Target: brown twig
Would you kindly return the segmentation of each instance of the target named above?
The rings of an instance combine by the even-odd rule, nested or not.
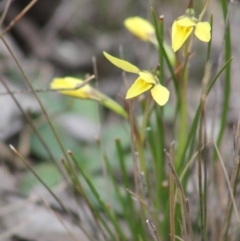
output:
[[[24,78],[28,85],[31,89],[33,93],[33,94],[37,101],[41,109],[43,114],[47,121],[56,140],[66,160],[68,161],[69,165],[71,165],[71,161],[65,149],[62,141],[57,132],[55,127],[44,106],[41,100],[34,89],[32,84],[26,73],[18,60],[12,49],[9,45],[5,39],[5,38],[0,36],[0,38],[9,52],[15,62],[17,66]]]
[[[170,205],[170,240],[173,241],[175,240],[175,207],[175,203],[174,186],[174,176],[171,170],[169,173],[169,187]],[[174,160],[174,152],[175,142],[172,142],[170,146],[170,152],[171,160]]]
[[[194,240],[193,237],[192,229],[190,220],[189,205],[188,198],[186,198],[183,188],[177,174],[175,169],[172,163],[171,157],[169,153],[165,150],[164,149],[165,155],[166,153],[168,163],[171,170],[174,176],[176,183],[177,186],[181,194],[181,198],[182,197],[180,200],[182,204],[181,206],[184,206],[180,209],[182,209],[183,229],[183,230],[185,234],[184,240],[187,240],[186,233],[187,235],[187,227],[190,237],[191,240]],[[184,214],[185,212],[185,216]]]
[[[1,39],[17,22],[30,10],[30,8],[39,0],[32,0],[17,16],[10,22],[8,26],[4,29],[0,35]]]
[[[160,238],[157,232],[156,226],[149,220],[146,220],[146,222],[151,234],[154,239],[154,241],[160,241]]]
[[[56,166],[62,175],[65,180],[66,180],[66,177],[64,173],[60,167],[58,163],[55,159],[51,151],[41,135],[34,124],[31,119],[26,112],[25,112],[20,104],[4,80],[2,76],[0,76],[0,81],[6,89],[8,94],[10,95],[25,119],[36,135],[42,144],[49,156],[50,160],[54,161],[53,162]]]
[[[4,9],[4,13],[3,11],[0,21],[0,27],[2,27],[3,22],[5,18],[11,4],[12,0],[8,0]]]
[[[234,198],[234,196],[230,181],[228,177],[228,174],[222,158],[216,143],[214,141],[214,145],[219,159],[224,172],[225,177],[228,187],[230,195],[230,196],[234,210],[237,218],[238,225],[240,228],[240,216],[238,212],[238,211]]]
[[[60,206],[62,209],[64,211],[71,216],[74,221],[77,222],[77,223],[86,236],[92,241],[93,239],[89,233],[86,230],[75,216],[71,214],[71,213],[68,208],[67,208],[59,197],[51,190],[39,176],[33,169],[26,161],[18,151],[11,145],[9,145],[10,148],[14,153],[26,166],[37,179],[46,189]]]

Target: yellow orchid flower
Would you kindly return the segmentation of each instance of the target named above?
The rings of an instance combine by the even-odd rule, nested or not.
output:
[[[154,75],[150,72],[141,70],[137,67],[128,62],[121,59],[116,58],[105,52],[103,52],[103,53],[108,60],[113,64],[123,70],[132,73],[140,75],[137,79],[129,89],[126,95],[126,99],[131,99],[140,95],[148,90],[150,90],[153,98],[160,106],[162,106],[166,104],[169,98],[170,93],[169,93],[168,89],[161,85],[160,84],[156,76]]]
[[[148,41],[152,43],[154,46],[158,48],[158,44],[155,33],[155,29],[153,25],[147,20],[143,18],[136,16],[132,17],[128,17],[128,18],[124,20],[124,25],[127,29],[127,30],[140,39],[144,41]],[[175,66],[176,60],[175,55],[172,50],[170,46],[164,41],[163,44],[165,50],[167,54],[168,58],[173,66]]]
[[[62,78],[54,78],[50,85],[50,88],[59,92],[60,93],[73,97],[83,99],[95,100],[104,106],[110,109],[116,113],[127,119],[128,115],[122,106],[109,97],[105,95],[96,89],[87,84],[79,88],[77,88],[82,82],[83,84],[83,80],[77,78],[71,77],[66,77]]]
[[[63,90],[58,90],[58,92],[63,94],[78,98],[84,99],[88,99],[99,100],[99,99],[97,96],[93,95],[93,88],[89,85],[87,84],[81,87],[74,90],[74,88],[83,82],[83,80],[77,78],[71,77],[66,77],[62,78],[54,78],[50,85],[50,87],[52,90],[56,89],[61,89]],[[69,90],[72,88],[73,90]]]
[[[142,18],[137,16],[133,16],[135,17],[130,17],[124,20],[124,24],[127,29],[133,34],[137,37],[144,41],[151,41],[155,40],[155,30],[151,23],[145,19]]]
[[[194,33],[196,37],[200,40],[204,42],[209,42],[211,38],[211,27],[209,23],[207,22],[199,22],[194,16],[194,10],[192,9],[187,9],[186,14],[180,17],[176,20],[174,22],[172,26],[172,47],[174,52],[175,52],[181,48],[188,38],[193,31],[194,29]]]

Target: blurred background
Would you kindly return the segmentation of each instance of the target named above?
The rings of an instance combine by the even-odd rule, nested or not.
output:
[[[51,81],[54,77],[73,76],[85,79],[86,74],[93,74],[93,60],[95,59],[98,73],[97,78],[91,84],[123,105],[126,88],[123,83],[121,71],[109,63],[101,52],[106,51],[116,56],[123,55],[126,60],[143,69],[154,69],[158,63],[158,56],[154,47],[137,39],[125,29],[123,22],[125,18],[132,16],[140,16],[152,22],[151,7],[155,10],[157,15],[164,15],[166,42],[171,46],[170,35],[172,22],[178,17],[184,14],[188,4],[188,0],[100,0],[38,0],[36,4],[24,15],[4,37],[33,85],[35,89],[48,89]],[[8,145],[12,144],[26,159],[46,183],[55,190],[60,197],[73,212],[79,212],[84,215],[82,210],[74,199],[69,196],[65,186],[61,181],[61,174],[49,158],[48,154],[32,130],[11,96],[3,94],[7,92],[4,86],[0,85],[0,206],[0,240],[71,240],[65,229],[43,203],[42,198],[46,200],[58,211],[58,206],[30,172],[9,149]],[[52,120],[66,149],[72,150],[81,160],[83,166],[92,178],[100,190],[105,190],[102,169],[101,151],[96,141],[100,135],[108,151],[109,159],[112,165],[117,165],[115,155],[113,139],[117,138],[121,139],[125,149],[129,166],[131,166],[129,131],[128,124],[120,117],[92,101],[79,100],[51,92],[41,92],[39,96]],[[230,16],[232,39],[232,50],[234,58],[232,65],[232,91],[228,118],[229,126],[236,122],[239,116],[240,97],[239,38],[240,4],[236,2],[232,7]],[[57,162],[61,165],[62,154],[35,98],[31,93],[14,94],[25,112],[32,120],[52,151]],[[0,71],[2,77],[12,91],[17,90],[27,91],[29,88],[6,46],[0,41]],[[190,109],[195,112],[201,89],[199,88],[204,66],[205,56],[201,53],[208,47],[203,43],[199,43],[194,49],[195,54],[191,62],[189,89]],[[221,9],[218,0],[211,0],[204,18],[205,22],[209,20],[210,13],[213,13],[214,26],[213,31],[213,46],[212,55],[213,73],[221,51],[224,25]],[[3,29],[30,3],[26,0],[14,1],[1,0],[0,5],[0,12],[3,13],[8,3],[12,2],[10,6],[2,25]],[[225,89],[220,80],[209,99],[209,118],[214,118],[211,114],[213,109],[215,117],[221,108],[221,96]],[[200,13],[205,1],[197,0],[195,4],[196,17]],[[173,118],[170,101],[167,107],[168,119],[169,123]],[[68,224],[80,235],[81,233],[68,218],[66,214],[62,214],[68,220]],[[228,142],[224,145],[228,151],[225,156],[231,155],[232,143]],[[130,84],[134,80],[134,76],[126,75]],[[190,110],[189,117],[193,117]],[[116,178],[118,173],[116,169]]]

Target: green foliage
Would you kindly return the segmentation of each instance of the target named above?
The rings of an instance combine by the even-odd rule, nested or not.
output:
[[[33,169],[37,174],[49,188],[52,188],[58,184],[62,179],[61,173],[56,169],[56,166],[50,163],[41,163],[43,164],[35,165],[33,168]],[[42,189],[42,185],[35,177],[32,173],[31,171],[27,171],[27,172],[23,177],[20,183],[20,191],[26,194],[34,188],[39,187],[41,186]]]
[[[164,17],[157,18],[156,10],[152,8],[152,14],[155,32],[154,36],[140,30],[144,40],[154,44],[160,65],[152,72],[136,71],[144,74],[149,73],[153,79],[171,90],[171,103],[159,107],[147,94],[144,98],[134,98],[125,103],[129,118],[129,122],[123,119],[108,123],[101,108],[101,102],[96,102],[71,99],[63,97],[55,101],[48,93],[41,97],[46,106],[47,113],[52,113],[49,121],[40,124],[37,131],[43,138],[44,143],[48,146],[55,159],[61,162],[76,194],[80,196],[87,205],[98,228],[105,240],[136,240],[143,241],[152,240],[193,240],[198,236],[203,241],[209,240],[211,228],[207,221],[208,213],[208,163],[212,161],[216,164],[221,158],[217,150],[221,145],[226,124],[229,105],[231,75],[230,70],[232,58],[231,53],[230,28],[228,24],[228,11],[226,2],[222,1],[226,32],[223,61],[218,63],[217,70],[213,75],[211,59],[212,42],[210,39],[205,56],[204,72],[198,82],[202,81],[200,94],[195,110],[191,112],[193,119],[190,118],[190,110],[189,104],[192,100],[187,95],[188,85],[192,58],[198,58],[197,54],[192,57],[194,38],[189,34],[186,39],[180,39],[182,51],[182,56],[179,52],[173,53],[165,40],[164,29],[171,27],[165,25]],[[224,73],[224,88],[225,88],[216,148],[210,146],[206,130],[206,100],[215,84]],[[88,143],[74,138],[65,130],[54,123],[56,115],[65,115],[75,113],[102,127],[96,140]],[[33,132],[31,138],[31,150],[32,154],[45,162],[34,167],[33,172],[49,187],[54,186],[60,179],[61,175],[50,162],[49,153],[37,134]],[[198,179],[198,200],[196,217],[190,216],[187,194],[187,186],[192,184],[192,179]],[[227,237],[230,224],[234,201],[231,197],[226,208],[226,220],[221,224],[224,228],[220,238]],[[191,33],[201,21],[202,16],[206,10],[208,0],[205,5],[199,17],[199,22],[184,15],[180,19],[187,21],[188,25],[182,27]],[[21,191],[28,192],[32,185],[39,185],[31,174],[27,174],[21,183]],[[239,176],[239,154],[237,154],[236,169],[231,180],[230,191],[236,193],[237,180]],[[157,84],[147,79],[140,87],[145,91]],[[192,174],[190,170],[195,162],[197,166],[197,174]],[[213,15],[207,25],[213,27]],[[124,61],[117,59],[117,67]],[[218,189],[218,184],[214,182],[214,188]],[[179,32],[176,36],[181,36],[181,25]],[[124,70],[129,69],[125,62]],[[137,94],[144,93],[136,89]],[[137,114],[135,107],[140,107]],[[134,35],[138,36],[138,32],[134,31]],[[189,27],[189,20],[193,25]],[[90,233],[88,240],[92,240]]]

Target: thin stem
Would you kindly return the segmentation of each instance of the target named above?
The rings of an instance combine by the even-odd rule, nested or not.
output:
[[[2,27],[3,22],[6,16],[12,1],[13,0],[8,0],[4,9],[4,13],[3,11],[0,21],[0,27]]]
[[[81,225],[77,219],[74,215],[71,215],[71,212],[66,208],[62,202],[55,194],[43,181],[38,175],[27,162],[15,148],[11,145],[9,145],[9,146],[14,153],[20,158],[25,165],[33,174],[37,179],[47,190],[57,202],[63,210],[67,213],[77,222],[79,226],[87,237],[89,238],[89,240],[93,241],[93,239],[88,233]]]
[[[137,158],[135,154],[134,135],[134,122],[133,109],[132,100],[130,100],[129,103],[129,118],[131,134],[131,153],[133,162],[134,174],[134,181],[136,189],[136,192],[139,197],[140,195],[139,191],[138,176],[138,167]]]
[[[210,0],[206,0],[202,11],[200,15],[199,16],[198,21],[202,21],[201,20],[206,11],[209,1]]]
[[[50,118],[47,113],[46,109],[44,107],[42,102],[38,96],[29,79],[19,62],[16,57],[12,50],[6,41],[3,37],[0,37],[6,47],[14,60],[19,69],[24,77],[24,78],[32,91],[34,95],[34,96],[39,104],[44,115],[52,131],[59,146],[66,160],[68,161],[69,165],[70,167],[71,165],[71,163],[69,157],[66,152],[59,136]]]
[[[114,240],[116,240],[115,236],[118,234],[121,241],[126,239],[122,229],[121,230],[120,225],[118,222],[114,213],[110,210],[102,199],[97,190],[92,183],[91,180],[84,171],[80,164],[77,160],[76,158],[71,151],[68,151],[68,153],[72,159],[74,163],[78,168],[80,172],[90,189],[100,205],[103,210],[109,218],[111,222],[111,223],[115,229],[116,233],[113,233],[113,232],[109,227],[108,223],[106,222],[105,218],[101,218],[101,220],[108,232]]]
[[[207,205],[206,203],[207,201],[207,177],[206,160],[206,156],[203,156],[203,151],[205,150],[207,141],[206,139],[206,135],[204,135],[205,110],[205,103],[207,95],[207,86],[209,81],[211,69],[211,64],[207,63],[205,67],[205,71],[202,82],[202,90],[200,104],[201,115],[200,116],[199,130],[198,151],[198,179],[199,189],[200,209],[201,231],[201,238],[206,241],[207,235],[206,237],[207,213],[206,209]],[[205,157],[205,161],[203,162],[204,172],[204,188],[203,190],[202,169],[202,162]]]
[[[143,151],[143,149],[141,143],[140,136],[137,136],[136,133],[134,119],[133,104],[133,100],[130,100],[129,103],[129,119],[131,131],[131,153],[133,162],[133,166],[134,170],[133,169],[134,175],[134,179],[137,196],[141,197],[140,196],[141,194],[140,190],[141,181],[139,177],[140,172],[143,172],[145,175],[145,171],[146,169],[144,159],[142,158],[144,154]],[[145,219],[143,206],[140,202],[141,206],[140,208],[141,218],[142,216],[141,220],[143,223]],[[136,141],[136,145],[138,152],[135,152],[135,143]],[[138,155],[139,153],[140,158],[139,160]]]
[[[181,83],[179,84],[180,94],[180,112],[179,129],[178,133],[177,152],[177,158],[176,156],[177,161],[176,166],[177,164],[177,170],[180,170],[182,165],[184,161],[184,156],[182,156],[183,150],[184,152],[184,147],[186,142],[187,124],[188,117],[187,112],[187,93],[188,73],[188,67],[189,53],[187,53],[187,55],[185,59],[181,77]]]
[[[73,90],[77,90],[81,88],[87,84],[96,77],[93,75],[91,75],[82,82],[77,84],[75,87],[71,88],[62,88],[46,89],[35,89],[35,92],[39,93],[44,92],[53,92],[62,91]],[[19,94],[28,93],[32,93],[32,89],[29,89],[25,90],[16,90],[10,92],[13,94]],[[8,92],[0,92],[0,95],[7,95],[10,93]]]
[[[141,141],[144,142],[145,138],[146,129],[148,122],[151,111],[151,106],[152,98],[150,94],[148,94],[147,97],[146,102],[144,106],[143,118],[142,122],[141,131],[140,129],[141,133],[140,131],[141,137]]]
[[[236,128],[233,128],[234,138],[233,142],[234,148],[234,165],[231,177],[231,184],[233,191],[233,195],[236,196],[237,189],[240,171],[240,158],[239,154],[240,148],[240,119],[238,120],[237,131]],[[226,211],[224,222],[224,227],[221,232],[220,239],[218,240],[223,241],[221,240],[227,241],[229,228],[231,226],[231,222],[233,207],[231,200],[231,197],[229,197],[228,202],[227,213]]]
[[[76,189],[77,192],[79,193],[86,203],[94,220],[102,234],[105,239],[106,239],[106,235],[102,227],[99,222],[101,219],[95,209],[91,204],[88,198],[79,178],[79,176],[75,170],[74,171],[74,172],[72,171],[64,160],[62,160],[62,163],[64,167],[72,181],[73,185]],[[94,227],[90,221],[89,223],[93,229]],[[96,237],[96,235],[93,236]]]
[[[146,220],[147,225],[150,232],[154,240],[155,241],[160,241],[160,238],[157,232],[156,226],[149,220]]]
[[[60,167],[58,163],[55,159],[50,149],[42,137],[31,119],[23,109],[22,107],[6,83],[2,77],[3,76],[0,76],[0,80],[6,89],[8,94],[10,95],[20,111],[30,126],[33,130],[36,135],[42,144],[49,156],[50,160],[54,161],[53,162],[56,166],[64,178],[66,180],[67,180],[65,174],[61,168]]]
[[[170,237],[171,241],[175,241],[175,203],[174,186],[174,176],[172,171],[170,171],[169,174],[169,186],[170,204]],[[171,143],[170,150],[171,161],[174,160],[174,152],[175,142]]]
[[[159,55],[160,71],[159,76],[160,84],[164,85],[164,55],[161,49],[161,48],[158,49]],[[160,16],[159,19],[159,31],[161,44],[163,47],[164,41],[164,16]]]
[[[210,78],[211,68],[211,63],[207,62],[205,67],[205,71],[202,83],[201,105],[201,113],[200,126],[202,126],[202,135],[201,133],[203,143],[202,158],[203,158],[204,176],[204,186],[203,207],[203,213],[204,217],[203,224],[204,225],[203,230],[204,231],[203,236],[205,241],[207,240],[207,199],[208,195],[207,190],[207,163],[208,153],[207,140],[206,127],[205,108],[205,104],[207,96],[207,86]]]
[[[131,132],[131,148],[132,156],[134,164],[134,169],[139,170],[145,173],[146,169],[144,154],[143,149],[143,142],[141,138],[141,134],[138,133],[137,126],[135,122],[133,108],[133,100],[130,100],[129,103],[129,120]],[[139,156],[139,159],[135,157],[135,145]]]
[[[204,241],[204,223],[203,204],[203,196],[202,179],[202,150],[201,152],[202,146],[202,115],[200,116],[199,133],[198,150],[198,181],[199,197],[200,209],[200,213],[201,231],[201,240]],[[202,106],[201,111],[203,107]]]
[[[189,9],[193,8],[193,4],[194,0],[190,0],[188,5],[188,9]]]
[[[221,156],[218,148],[216,143],[214,143],[215,148],[217,152],[217,154],[223,169],[226,181],[228,186],[231,199],[234,210],[237,218],[238,225],[240,228],[240,218],[236,204],[234,198],[233,189],[232,191],[231,185],[229,180],[227,171],[224,165],[224,163]]]
[[[221,120],[220,126],[217,139],[217,146],[220,147],[223,135],[225,128],[229,106],[230,95],[231,87],[231,65],[227,65],[225,72],[223,99],[222,109]],[[221,0],[222,4],[223,13],[225,21],[224,32],[221,51],[219,55],[218,62],[218,67],[219,67],[223,57],[223,50],[225,50],[225,62],[227,62],[231,57],[231,40],[229,20],[230,18],[230,12],[232,0],[230,0],[228,6],[225,0]],[[217,156],[217,154],[215,150],[214,152],[213,159],[216,160]]]
[[[10,22],[8,26],[4,29],[0,35],[0,38],[3,38],[4,35],[19,21],[31,8],[38,0],[32,0],[17,16]]]
[[[97,108],[98,106],[98,120],[99,138],[98,145],[99,147],[100,157],[102,165],[103,174],[105,181],[106,189],[109,190],[110,190],[110,188],[108,180],[108,175],[106,163],[105,164],[104,151],[103,142],[101,141],[102,139],[102,114],[101,107],[98,102]],[[99,88],[99,81],[98,74],[97,61],[95,56],[93,57],[92,58],[93,70],[95,77],[96,82],[95,82],[97,91]],[[108,202],[110,199],[109,194],[108,196]]]
[[[186,222],[183,223],[184,227],[185,232],[186,231],[188,226],[189,236],[190,234],[190,240],[194,240],[193,238],[192,225],[191,227],[190,216],[190,212],[188,198],[186,198],[184,191],[179,178],[175,169],[172,163],[173,163],[173,160],[170,159],[172,158],[170,155],[166,150],[164,150],[167,157],[167,160],[170,168],[174,176],[176,184],[180,192],[181,196],[182,208],[184,209],[182,213],[183,217],[182,217]],[[186,238],[185,240],[187,240]]]

